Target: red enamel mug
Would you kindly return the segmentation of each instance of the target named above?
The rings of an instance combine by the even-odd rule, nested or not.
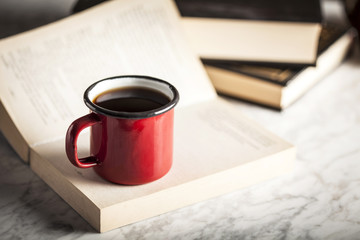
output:
[[[132,185],[142,184],[154,181],[165,175],[170,170],[172,163],[173,145],[174,108],[179,100],[179,94],[174,86],[165,81],[151,77],[145,76],[119,76],[101,80],[88,87],[84,94],[84,101],[86,105],[91,111],[88,115],[81,117],[73,122],[69,127],[66,136],[66,153],[71,163],[77,167],[82,168],[86,168],[93,167],[96,173],[108,181],[119,184]],[[101,106],[95,103],[95,99],[100,95],[115,89],[139,87],[159,92],[168,97],[168,102],[154,109],[133,112],[109,109]],[[77,139],[81,131],[90,126],[90,156],[83,158],[78,158],[77,149]]]

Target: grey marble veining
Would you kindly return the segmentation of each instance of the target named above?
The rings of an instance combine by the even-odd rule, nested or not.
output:
[[[74,232],[74,228],[78,231],[93,231],[93,229],[54,192],[39,178],[31,171],[28,165],[24,164],[8,144],[2,135],[0,137],[0,239],[46,239],[59,237],[64,235],[64,233]]]

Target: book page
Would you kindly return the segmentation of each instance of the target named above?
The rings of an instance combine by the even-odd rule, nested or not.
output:
[[[24,136],[29,145],[38,144],[63,137],[70,123],[77,118],[89,112],[82,100],[83,93],[88,86],[97,80],[118,75],[148,75],[168,81],[175,85],[180,93],[180,101],[178,107],[181,107],[215,98],[216,94],[198,58],[189,51],[181,32],[178,21],[178,13],[172,1],[162,0],[150,1],[140,0],[134,1],[121,0],[105,3],[60,21],[23,34],[5,39],[0,41],[0,99],[17,127]]]
[[[101,178],[91,169],[80,169],[72,165],[67,158],[65,152],[64,140],[54,142],[34,147],[34,151],[46,161],[56,169],[62,172],[65,177],[75,185],[100,208],[108,207],[114,204],[145,196],[169,188],[232,169],[266,158],[278,155],[275,159],[291,164],[294,158],[294,147],[290,144],[248,119],[225,102],[220,99],[199,103],[175,111],[174,148],[174,154],[173,165],[169,173],[164,177],[152,183],[131,187],[123,186],[110,183]],[[89,148],[89,143],[86,138],[80,138],[78,144],[79,155],[88,156]],[[276,171],[278,166],[272,164],[270,160],[260,168],[265,168],[269,175]],[[286,150],[291,150],[292,154],[283,159],[279,156]],[[255,179],[262,177],[254,175]],[[31,168],[36,168],[35,163]],[[256,169],[251,173],[256,173]]]
[[[247,118],[233,108],[226,102],[218,99],[192,105],[186,108],[178,109],[175,113],[174,146],[174,154],[173,165],[169,173],[161,179],[150,184],[141,185],[134,188],[109,183],[94,173],[93,169],[80,169],[72,165],[66,157],[63,140],[34,147],[34,151],[48,161],[72,180],[79,181],[81,191],[94,200],[99,207],[107,207],[120,201],[126,201],[168,188],[174,185],[182,184],[246,164],[294,148],[291,144],[283,140]],[[79,154],[85,156],[89,154],[89,143],[85,136],[78,141]],[[294,155],[285,161],[292,163]],[[273,170],[271,166],[267,166],[269,171]]]
[[[65,153],[64,139],[36,146],[31,151],[31,168],[82,216],[100,232],[106,231],[191,204],[197,202],[242,188],[288,173],[292,170],[295,153],[294,147],[245,117],[235,109],[230,107],[228,103],[220,100],[214,100],[188,106],[175,110],[174,153],[173,165],[168,174],[156,181],[146,184],[134,186],[127,186],[110,183],[99,176],[91,168],[85,169],[80,169],[72,165],[68,160]],[[89,144],[85,137],[78,141],[79,153],[87,155]]]

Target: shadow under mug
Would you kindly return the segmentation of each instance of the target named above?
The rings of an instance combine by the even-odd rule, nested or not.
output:
[[[179,94],[174,86],[165,81],[151,77],[145,76],[120,76],[104,79],[97,82],[88,87],[84,94],[84,101],[86,105],[91,111],[88,115],[81,117],[73,122],[69,127],[66,136],[66,153],[71,163],[77,167],[84,168],[93,167],[96,173],[106,180],[119,184],[132,185],[142,184],[154,181],[165,175],[170,169],[172,164],[173,150],[173,134],[174,108],[179,100]],[[94,103],[94,99],[103,93],[113,90],[131,87],[139,87],[157,91],[163,94],[169,98],[169,102],[158,108],[147,111],[137,112],[114,111],[100,106]],[[77,148],[77,140],[81,131],[90,126],[90,156],[78,159]]]

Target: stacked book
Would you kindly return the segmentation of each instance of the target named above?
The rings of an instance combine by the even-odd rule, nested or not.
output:
[[[286,108],[299,98],[327,74],[341,63],[349,49],[355,34],[349,25],[323,17],[322,10],[319,0],[275,0],[271,1],[259,0],[222,0],[177,0],[176,3],[181,14],[183,27],[193,49],[201,57],[210,78],[218,93],[278,109]]]

